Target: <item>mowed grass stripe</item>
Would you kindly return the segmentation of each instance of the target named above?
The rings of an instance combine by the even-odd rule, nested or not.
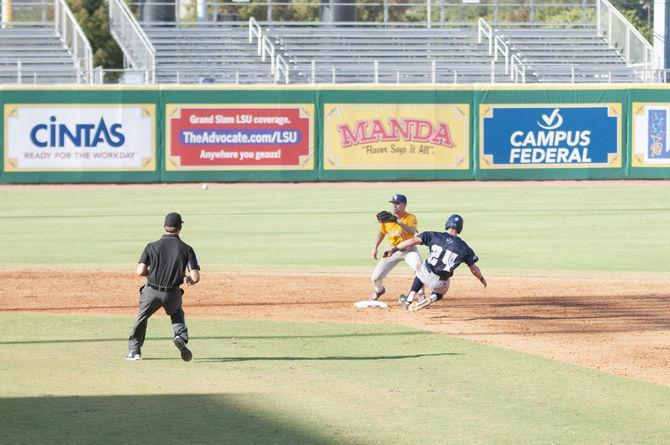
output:
[[[422,443],[583,443],[669,443],[670,389],[614,376],[533,356],[440,335],[396,326],[200,320],[189,321],[195,360],[189,364],[179,360],[177,350],[170,344],[170,326],[167,317],[151,318],[143,362],[131,363],[123,359],[132,318],[124,317],[1,314],[0,319],[6,333],[0,342],[0,407],[0,428],[7,443],[125,443],[139,440],[148,443]]]
[[[483,270],[647,272],[665,272],[670,261],[670,238],[661,235],[663,228],[670,225],[670,186],[630,186],[625,183],[603,186],[595,182],[576,185],[535,186],[529,185],[510,186],[454,184],[419,184],[399,187],[393,184],[315,186],[310,184],[290,186],[222,186],[203,191],[197,186],[159,186],[135,190],[126,188],[74,189],[0,189],[1,214],[0,219],[0,263],[5,268],[43,267],[58,268],[133,268],[145,243],[160,236],[163,215],[174,210],[181,212],[186,222],[182,237],[197,250],[205,270],[319,270],[336,271],[340,269],[367,271],[375,265],[369,254],[378,227],[374,218],[375,212],[388,208],[388,199],[393,193],[402,192],[409,196],[409,210],[417,214],[421,230],[441,230],[448,215],[457,211],[465,217],[464,237],[478,253]]]

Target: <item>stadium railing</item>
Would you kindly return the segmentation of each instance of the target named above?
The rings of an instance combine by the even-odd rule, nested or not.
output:
[[[110,31],[112,35],[122,48],[124,55],[134,70],[138,70],[146,73],[145,83],[152,84],[155,82],[155,50],[151,42],[123,0],[109,0],[109,17]]]

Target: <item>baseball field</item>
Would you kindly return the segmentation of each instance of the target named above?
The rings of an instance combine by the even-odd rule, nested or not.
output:
[[[128,186],[0,186],[0,327],[0,444],[158,443],[381,444],[485,443],[496,444],[670,444],[670,252],[670,182],[471,183],[221,184],[202,191],[199,184]],[[479,265],[490,285],[485,289],[461,266],[445,299],[418,313],[405,312],[395,298],[408,290],[413,275],[405,264],[398,265],[387,281],[386,309],[357,310],[352,303],[370,296],[370,273],[376,262],[369,256],[378,227],[374,218],[395,192],[408,195],[408,211],[417,214],[420,230],[440,230],[451,212],[464,216],[463,237],[480,257]],[[143,246],[161,235],[163,216],[170,211],[179,211],[185,220],[182,238],[196,250],[202,269],[202,282],[186,290],[184,303],[194,360],[185,364],[172,344],[170,319],[160,312],[151,319],[141,362],[124,361],[143,279],[133,273]]]

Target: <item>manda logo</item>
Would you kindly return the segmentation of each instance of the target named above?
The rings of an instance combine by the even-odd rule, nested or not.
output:
[[[340,145],[344,148],[368,143],[398,141],[428,143],[452,148],[454,144],[449,126],[446,122],[433,122],[425,119],[399,118],[389,118],[386,122],[381,119],[376,119],[359,120],[351,127],[347,124],[338,125],[337,129],[340,135]]]
[[[35,125],[30,132],[30,138],[32,143],[37,147],[46,148],[64,147],[71,144],[73,146],[79,148],[95,148],[101,145],[117,148],[122,146],[125,142],[125,136],[122,132],[122,123],[115,123],[109,126],[102,117],[97,123],[83,123],[72,126],[62,123],[56,123],[56,116],[51,116],[48,123]]]
[[[563,124],[563,118],[560,114],[560,109],[556,107],[549,116],[542,114],[541,121],[536,122],[540,129],[528,131],[517,130],[511,133],[509,141],[511,145],[509,162],[524,164],[555,164],[588,163],[593,162],[588,153],[591,142],[591,131],[586,129],[570,130],[557,129]]]

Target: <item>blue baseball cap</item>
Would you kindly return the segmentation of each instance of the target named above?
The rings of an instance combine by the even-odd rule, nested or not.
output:
[[[389,202],[392,203],[407,203],[407,199],[405,195],[399,194],[394,194],[392,198]]]

